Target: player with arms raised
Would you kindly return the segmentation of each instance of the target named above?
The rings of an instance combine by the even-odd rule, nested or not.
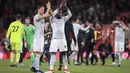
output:
[[[43,73],[39,68],[39,61],[43,51],[44,43],[44,28],[45,20],[43,20],[51,15],[49,14],[51,9],[51,5],[49,1],[48,0],[47,6],[47,10],[44,15],[45,7],[42,5],[40,5],[36,8],[38,9],[38,13],[34,16],[34,21],[33,19],[34,23],[35,31],[33,45],[33,50],[35,54],[35,59],[31,69],[31,71],[38,73],[37,72]]]
[[[65,73],[70,73],[68,70],[67,56],[67,52],[68,48],[67,50],[67,44],[65,36],[65,23],[70,19],[72,15],[70,11],[67,7],[66,5],[66,1],[62,1],[62,4],[61,2],[60,7],[53,12],[51,17],[50,20],[53,33],[52,35],[52,39],[50,47],[50,50],[49,51],[51,52],[50,67],[50,71],[44,72],[47,73],[54,73],[54,65],[56,58],[55,60],[56,56],[56,52],[58,51],[62,53],[63,54],[63,58],[64,70]],[[63,16],[63,13],[61,9],[63,6],[67,9],[67,14],[69,15]]]
[[[120,67],[122,62],[122,53],[124,50],[125,36],[125,31],[129,31],[129,30],[125,24],[123,23],[125,22],[119,21],[113,21],[113,25],[115,26],[114,30],[115,28],[115,50],[114,50],[115,52],[118,56],[118,67]]]

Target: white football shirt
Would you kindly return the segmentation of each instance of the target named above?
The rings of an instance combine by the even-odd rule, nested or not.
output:
[[[61,19],[57,19],[55,16],[58,12],[58,10],[55,10],[50,18],[50,21],[53,33],[52,35],[52,39],[65,39],[65,23],[70,19],[72,15],[69,9],[68,10],[68,15],[67,16],[63,16]]]
[[[124,39],[125,35],[125,32],[123,28],[121,27],[116,27],[115,30],[115,42],[124,42],[125,38]]]
[[[35,32],[34,37],[35,38],[44,38],[44,25],[45,23],[44,19],[40,19],[39,15],[37,13],[34,17],[33,21],[34,21]]]

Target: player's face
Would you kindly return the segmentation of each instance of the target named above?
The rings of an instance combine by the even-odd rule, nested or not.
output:
[[[78,23],[79,25],[80,21],[79,18],[78,20],[77,18],[76,23]]]
[[[49,23],[46,23],[45,26],[46,29],[49,25]]]
[[[81,25],[84,29],[84,24],[82,24]]]
[[[25,19],[25,22],[28,26],[30,24],[30,20],[29,19]]]
[[[44,14],[44,7],[42,7],[38,9],[38,11],[41,15]]]
[[[101,28],[100,24],[96,23],[96,28],[99,29]]]
[[[58,12],[58,16],[61,18],[63,15],[63,14],[61,10]]]

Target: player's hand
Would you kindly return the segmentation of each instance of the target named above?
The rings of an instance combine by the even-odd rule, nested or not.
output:
[[[5,49],[9,50],[8,49],[10,48],[8,48],[10,41],[9,43],[9,39],[6,39],[4,43],[5,45]]]
[[[93,51],[94,55],[96,55],[97,54],[96,50]]]
[[[101,52],[103,53],[101,54],[105,56],[105,52]]]
[[[51,32],[46,33],[49,35],[53,33]]]
[[[28,42],[24,41],[24,47],[27,48],[27,43]]]
[[[59,8],[60,10],[63,6],[63,1],[62,1]]]
[[[115,24],[120,23],[120,21],[114,21],[111,23]]]
[[[83,42],[80,43],[82,44],[80,45],[85,46],[85,43]]]
[[[66,9],[67,5],[66,0],[63,0],[63,5]]]
[[[48,3],[46,5],[49,10],[51,8],[51,4],[49,0]]]

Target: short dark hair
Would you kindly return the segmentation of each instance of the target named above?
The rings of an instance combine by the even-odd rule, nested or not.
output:
[[[26,17],[25,19],[29,19],[30,21],[30,17]]]
[[[17,14],[16,17],[16,19],[21,19],[21,15],[19,14]]]
[[[72,21],[75,22],[78,18],[79,20],[81,19],[77,17],[73,17]]]
[[[37,9],[40,9],[42,7],[46,7],[43,5],[39,5],[38,4]]]

